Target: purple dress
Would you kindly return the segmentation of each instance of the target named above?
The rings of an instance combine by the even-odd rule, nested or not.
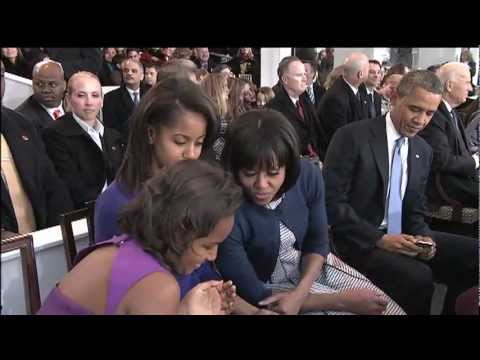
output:
[[[117,181],[113,181],[103,193],[97,199],[95,207],[95,240],[97,243],[105,241],[112,238],[113,236],[122,234],[117,221],[118,214],[121,207],[133,199],[135,195],[126,189],[125,186]],[[197,269],[190,274],[183,276],[176,276],[180,286],[181,294],[181,298],[199,283],[211,280],[218,280],[221,278],[214,269],[212,262],[204,262],[201,267]]]
[[[94,250],[105,245],[115,244],[119,248],[116,256],[113,262],[108,286],[107,297],[107,303],[104,315],[115,315],[118,306],[129,289],[146,276],[156,272],[169,272],[151,255],[145,252],[134,239],[126,235],[122,235],[111,240],[98,244],[92,246],[80,252],[75,259],[75,264],[79,263],[80,261]],[[76,303],[64,295],[56,285],[49,295],[41,308],[37,313],[39,315],[94,315],[91,311]]]

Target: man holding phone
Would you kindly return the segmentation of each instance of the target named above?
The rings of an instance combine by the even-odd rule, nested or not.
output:
[[[432,159],[432,150],[421,137],[416,136],[430,121],[441,101],[443,86],[436,75],[428,71],[418,70],[409,73],[402,78],[392,99],[393,109],[384,116],[355,122],[337,130],[329,146],[324,165],[327,213],[332,230],[335,249],[343,260],[361,272],[396,301],[409,314],[429,314],[435,281],[445,283],[448,289],[443,313],[454,313],[455,298],[463,291],[478,284],[478,240],[462,236],[431,231],[424,219],[425,205],[425,191]]]

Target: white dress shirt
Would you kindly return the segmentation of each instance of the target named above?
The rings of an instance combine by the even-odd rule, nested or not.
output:
[[[56,120],[53,114],[54,114],[55,111],[60,111],[60,116],[62,116],[66,113],[65,112],[63,108],[63,102],[61,102],[61,103],[58,107],[48,108],[42,104],[40,103],[39,103],[48,113],[53,120]]]

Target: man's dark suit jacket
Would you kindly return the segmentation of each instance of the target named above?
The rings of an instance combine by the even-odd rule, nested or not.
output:
[[[349,86],[341,76],[333,84],[326,92],[321,101],[318,114],[321,122],[326,132],[327,143],[329,143],[335,131],[345,125],[362,119],[367,118],[362,105]]]
[[[323,160],[326,148],[326,142],[325,135],[312,104],[308,97],[310,96],[305,92],[299,97],[299,100],[304,112],[305,120],[302,120],[296,108],[283,86],[280,85],[276,95],[271,101],[266,104],[266,107],[277,110],[283,114],[296,130],[300,144],[300,151],[302,155],[308,155],[307,147],[310,143],[319,156],[321,160]]]
[[[2,106],[1,115],[2,115],[1,130],[8,144],[25,191],[31,203],[38,230],[59,224],[59,215],[72,210],[73,206],[67,189],[56,173],[53,165],[40,144],[40,139],[30,121],[20,114]],[[18,232],[18,226],[10,196],[4,182],[0,180],[2,188],[1,200],[2,206],[2,228],[14,232]]]
[[[378,229],[384,217],[389,176],[389,168],[385,116],[353,123],[339,129],[333,137],[327,152],[323,170],[326,187],[326,204],[329,223],[332,227],[335,247],[341,256],[354,258],[373,248],[384,233]],[[409,139],[408,164],[408,182],[402,205],[402,229],[405,234],[426,235],[432,233],[424,220],[425,189],[428,179],[432,155],[431,147],[419,136]]]
[[[76,208],[83,208],[86,201],[95,200],[101,192],[106,180],[108,184],[113,180],[122,160],[125,147],[120,134],[114,130],[105,127],[102,142],[103,151],[99,148],[90,136],[83,130],[70,113],[68,113],[57,120],[44,130],[43,137],[47,152],[60,176],[68,187]]]
[[[124,85],[106,94],[104,98],[103,115],[103,119],[105,126],[118,131],[123,136],[125,141],[128,141],[129,125],[129,119],[134,110],[134,106],[132,98]],[[140,86],[140,101],[146,92],[146,89],[142,86]]]
[[[419,133],[433,149],[433,155],[432,170],[430,175],[429,192],[429,200],[435,203],[442,203],[440,196],[437,192],[434,179],[438,172],[440,175],[440,181],[445,192],[452,198],[464,202],[468,202],[469,206],[474,206],[478,207],[478,180],[474,180],[478,174],[475,168],[475,162],[468,149],[468,143],[461,119],[458,117],[458,124],[460,132],[459,137],[457,131],[454,126],[452,116],[445,105],[442,101],[433,117],[428,125]]]
[[[45,51],[51,59],[60,62],[64,70],[65,78],[68,79],[76,72],[81,71],[88,71],[98,75],[102,64],[102,53],[100,48],[44,48]]]
[[[15,109],[22,114],[33,123],[37,130],[39,135],[41,135],[45,127],[46,127],[54,121],[47,111],[40,105],[33,95],[32,95]]]
[[[363,112],[364,110],[364,114],[366,114],[368,118],[371,118],[369,111],[369,107],[367,99],[367,91],[366,87],[364,83],[362,83],[359,87],[360,95],[361,93]],[[374,90],[373,95],[374,104],[376,115],[372,117],[377,117],[381,115],[381,103],[382,99],[381,95],[375,91]]]

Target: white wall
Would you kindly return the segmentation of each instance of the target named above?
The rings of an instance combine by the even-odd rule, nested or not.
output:
[[[418,48],[414,50],[418,52],[418,62],[413,64],[413,68],[420,69],[427,69],[429,66],[446,62],[459,60],[460,48]]]
[[[5,75],[5,92],[2,101],[2,105],[10,109],[14,109],[26,100],[29,96],[33,94],[32,85],[32,80],[28,79],[6,72]]]
[[[342,64],[347,56],[351,53],[354,52],[361,52],[365,54],[369,59],[374,58],[374,48],[335,48],[334,55],[334,68]]]
[[[32,233],[39,282],[40,294],[42,303],[56,284],[57,282],[61,280],[66,272],[66,262],[60,226],[56,226]],[[26,314],[26,309],[24,293],[22,268],[20,256],[20,252],[16,250],[1,255],[1,293],[2,315],[21,315]],[[85,219],[73,222],[73,231],[77,244],[77,250],[83,249],[88,245],[87,224]]]
[[[267,86],[271,87],[275,85],[278,80],[277,71],[278,65],[283,57],[290,56],[292,52],[292,48],[261,48],[261,86]]]
[[[6,72],[5,75],[5,92],[2,101],[2,105],[10,109],[14,109],[24,102],[27,98],[33,94],[32,84],[32,80],[28,79]],[[109,92],[118,88],[120,86],[106,86],[101,88],[104,95]]]

